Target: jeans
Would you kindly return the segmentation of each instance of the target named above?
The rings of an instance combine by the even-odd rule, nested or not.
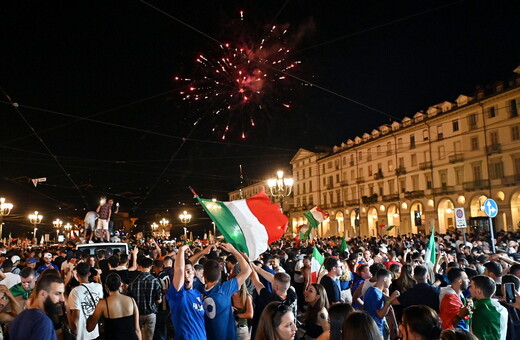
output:
[[[155,328],[153,339],[156,340],[166,340],[168,339],[167,334],[167,323],[169,318],[170,312],[169,314],[169,309],[163,311],[159,311],[157,314]]]
[[[139,317],[139,324],[141,331],[143,340],[153,340],[154,332],[156,321],[156,314],[152,313],[153,314],[141,315]]]

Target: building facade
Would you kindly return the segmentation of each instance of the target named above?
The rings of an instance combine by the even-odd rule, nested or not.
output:
[[[381,126],[334,147],[333,152],[325,154],[300,149],[290,162],[293,168],[294,184],[294,207],[290,213],[291,228],[305,223],[304,212],[316,204],[328,211],[331,217],[321,225],[319,232],[321,236],[343,235],[350,236],[357,235],[372,236],[388,234],[393,235],[430,231],[433,225],[437,232],[443,233],[455,227],[454,208],[463,207],[467,218],[473,226],[486,226],[488,221],[481,208],[485,199],[492,198],[498,203],[499,211],[493,222],[496,230],[517,230],[520,224],[520,66],[509,83],[498,82],[485,89],[478,89],[473,97],[460,94],[454,102],[445,101],[397,122]]]

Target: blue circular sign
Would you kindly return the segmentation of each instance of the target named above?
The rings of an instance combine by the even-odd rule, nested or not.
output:
[[[497,216],[498,210],[498,206],[496,202],[492,199],[487,199],[484,203],[484,211],[488,217],[489,217],[493,218]]]

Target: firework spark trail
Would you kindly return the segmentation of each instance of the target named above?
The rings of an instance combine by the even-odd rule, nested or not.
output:
[[[194,79],[188,78],[174,77],[175,81],[184,82],[186,85],[180,94],[184,100],[192,104],[200,103],[208,113],[214,124],[212,131],[218,134],[223,141],[230,134],[240,135],[242,139],[246,138],[248,131],[256,126],[255,122],[265,120],[267,116],[265,108],[270,105],[284,110],[291,109],[291,104],[282,100],[284,84],[279,82],[287,82],[286,77],[278,72],[273,71],[272,65],[285,72],[296,67],[301,62],[289,60],[291,50],[287,44],[288,27],[273,25],[268,30],[266,34],[257,45],[245,42],[239,43],[224,43],[219,45],[217,56],[213,57],[211,53],[198,55],[195,61],[203,75]],[[244,12],[240,10],[240,21],[244,21]]]

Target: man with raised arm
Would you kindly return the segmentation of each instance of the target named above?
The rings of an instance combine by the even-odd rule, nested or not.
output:
[[[189,246],[184,244],[179,250],[175,261],[173,281],[168,290],[166,298],[170,307],[172,321],[174,325],[175,333],[175,340],[201,340],[206,339],[206,332],[204,322],[204,312],[201,293],[197,290],[193,289],[194,271],[193,266],[191,261],[186,259],[185,253]]]
[[[223,243],[219,247],[233,255],[237,259],[241,272],[237,276],[230,280],[222,283],[220,282],[221,270],[220,264],[214,260],[207,260],[204,264],[204,273],[205,285],[198,283],[196,288],[201,292],[204,298],[205,324],[208,339],[231,340],[236,340],[236,330],[234,318],[232,310],[232,296],[240,287],[249,276],[252,270],[243,256],[229,243]]]

